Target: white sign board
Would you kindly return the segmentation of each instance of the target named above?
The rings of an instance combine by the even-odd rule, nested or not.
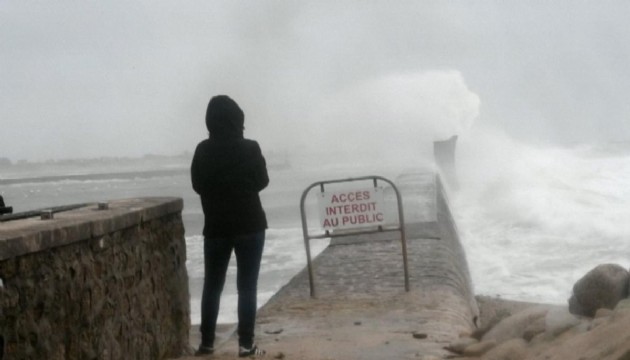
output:
[[[319,209],[321,226],[326,230],[345,229],[383,225],[385,221],[384,217],[384,204],[383,189],[380,187],[370,187],[372,188],[339,191],[337,192],[323,192],[319,194]]]

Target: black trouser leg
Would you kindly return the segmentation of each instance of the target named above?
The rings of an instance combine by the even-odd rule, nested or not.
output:
[[[200,329],[202,337],[202,345],[212,347],[215,339],[216,325],[219,311],[221,294],[224,286],[226,274],[233,246],[231,239],[222,238],[204,239],[204,268],[205,274],[201,305],[201,324]]]
[[[245,236],[240,236],[235,239],[234,246],[237,262],[238,313],[239,323],[238,327],[239,345],[244,347],[249,348],[253,345],[255,321],[257,306],[257,285],[261,261],[265,239],[265,231],[256,233]]]

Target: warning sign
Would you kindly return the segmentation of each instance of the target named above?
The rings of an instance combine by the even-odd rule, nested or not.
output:
[[[319,207],[321,226],[326,230],[345,229],[383,225],[385,220],[384,217],[383,189],[379,187],[373,187],[371,188],[356,190],[348,190],[337,192],[321,192],[319,198]]]

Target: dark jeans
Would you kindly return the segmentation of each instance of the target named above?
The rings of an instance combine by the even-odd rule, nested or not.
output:
[[[261,260],[265,239],[265,230],[261,232],[224,238],[205,238],[204,243],[204,252],[205,274],[201,306],[201,324],[202,344],[206,346],[213,346],[215,337],[216,325],[219,310],[221,293],[223,289],[227,270],[232,251],[234,250],[237,262],[238,317],[238,325],[239,345],[250,348],[253,344],[255,320],[257,307],[257,284]]]

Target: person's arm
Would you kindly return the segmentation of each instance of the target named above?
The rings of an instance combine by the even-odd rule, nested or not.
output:
[[[199,170],[200,162],[199,156],[200,148],[199,144],[196,149],[192,160],[191,167],[191,180],[193,189],[196,193],[201,194],[202,192],[202,188],[201,184],[202,184],[200,169]]]
[[[266,161],[263,155],[259,145],[255,142],[256,157],[255,180],[255,191],[259,192],[268,186],[269,182],[269,178],[267,169],[266,165]]]

